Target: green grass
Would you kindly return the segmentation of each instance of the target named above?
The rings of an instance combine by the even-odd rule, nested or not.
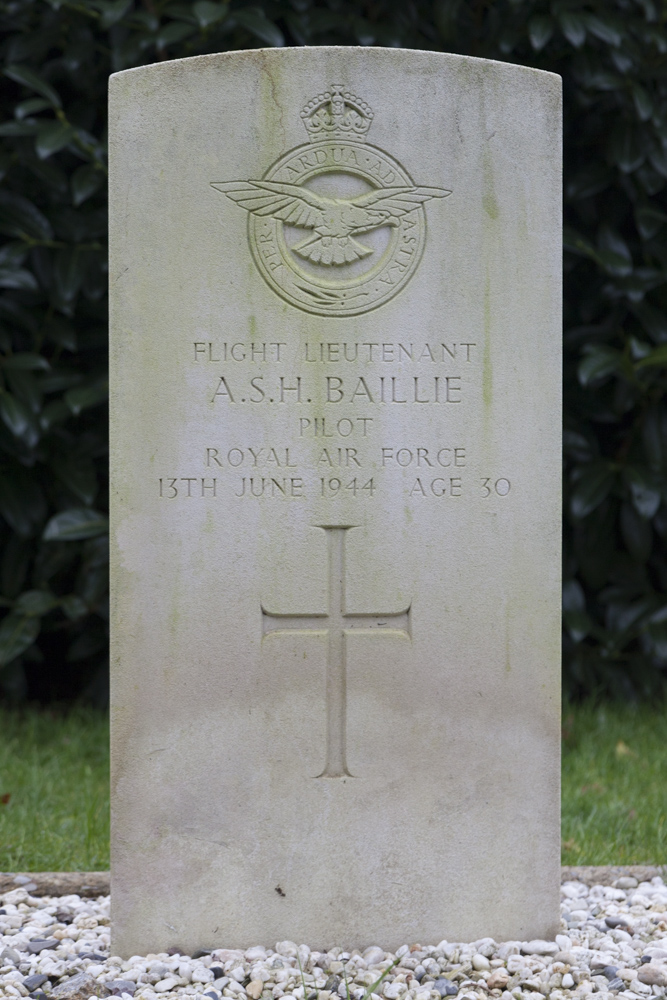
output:
[[[108,719],[97,711],[77,709],[65,714],[46,710],[0,711],[0,871],[103,870],[109,866]],[[562,860],[564,864],[600,864],[667,863],[667,709],[616,705],[566,707],[563,716],[563,787]]]
[[[562,809],[562,864],[582,865],[667,863],[667,706],[639,706],[610,704],[602,707],[582,706],[575,709],[565,707],[563,716]]]
[[[34,871],[103,870],[109,868],[109,775],[108,720],[104,714],[90,710],[77,709],[65,714],[49,711],[12,711],[0,709],[0,871]]]

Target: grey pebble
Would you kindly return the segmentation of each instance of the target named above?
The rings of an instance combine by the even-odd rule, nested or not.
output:
[[[81,972],[61,982],[51,991],[51,996],[60,1000],[87,1000],[92,996],[103,998],[108,996],[109,992],[105,985],[97,982],[92,976],[85,972]]]
[[[113,996],[119,996],[123,993],[128,993],[133,997],[137,987],[137,983],[130,980],[121,980],[110,981],[105,984]]]
[[[41,986],[48,981],[49,976],[42,974],[34,974],[23,980],[23,985],[30,993],[36,990]]]
[[[651,962],[653,958],[649,955],[647,955],[646,954],[641,956],[640,961],[641,964],[647,964]]]
[[[605,918],[605,922],[608,927],[612,929],[620,927],[624,929],[628,927],[628,923],[624,918],[617,916],[609,916]]]
[[[210,991],[204,994],[204,995],[212,1000],[220,1000],[220,994],[217,994],[219,993],[212,991]]]
[[[224,977],[225,973],[223,968],[218,966],[211,966],[210,970],[213,974],[215,979]]]
[[[432,988],[439,993],[441,997],[452,996],[458,993],[458,988],[452,981],[445,978],[442,978],[435,981]]]
[[[618,968],[613,966],[607,966],[602,969],[602,974],[610,981],[616,978],[618,970]]]
[[[620,991],[626,989],[626,983],[619,978],[614,978],[609,981],[609,987],[608,987],[610,991]]]
[[[61,942],[54,938],[48,939],[34,939],[27,944],[26,951],[32,954],[38,954],[44,950],[51,950],[57,948]]]
[[[0,953],[0,964],[4,964],[7,960],[17,966],[21,960],[19,953],[10,947],[5,947]]]
[[[27,892],[31,892],[37,889],[37,885],[29,876],[21,875],[16,875],[13,881],[16,885],[20,887],[25,889]]]
[[[332,975],[326,982],[324,988],[325,991],[330,991],[333,993],[337,992],[339,985],[340,987],[341,979],[338,975]]]

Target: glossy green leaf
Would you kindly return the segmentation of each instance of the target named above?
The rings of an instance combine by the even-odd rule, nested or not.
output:
[[[72,199],[75,206],[79,206],[102,187],[105,182],[105,178],[103,172],[98,168],[90,164],[86,164],[77,168],[72,175],[71,180]]]
[[[2,367],[8,370],[21,371],[34,371],[36,370],[45,371],[49,370],[50,366],[49,361],[42,355],[26,352],[19,352],[9,356],[2,360]]]
[[[106,633],[98,620],[92,620],[89,628],[78,636],[71,645],[68,651],[67,658],[68,662],[76,662],[90,657],[102,651],[107,647],[108,641]]]
[[[14,466],[9,468],[5,467],[0,478],[0,515],[14,532],[22,538],[30,538],[41,525],[46,515],[46,505],[44,496],[39,485],[26,469]]]
[[[648,356],[635,363],[635,368],[639,369],[651,367],[663,367],[667,368],[667,343],[653,350]]]
[[[582,72],[583,81],[586,87],[595,90],[610,92],[618,91],[623,83],[623,78],[617,74],[598,68]]]
[[[233,14],[235,21],[262,41],[271,46],[278,47],[284,46],[285,40],[281,31],[273,22],[268,19],[260,8],[247,7],[240,9],[234,9]]]
[[[16,138],[34,135],[37,131],[38,125],[34,119],[29,121],[23,121],[7,122],[0,124],[0,138]]]
[[[585,17],[574,11],[566,11],[558,12],[558,20],[561,30],[568,41],[576,48],[580,48],[583,44],[586,38],[586,22]]]
[[[650,623],[646,629],[646,635],[656,655],[663,660],[667,660],[667,623],[662,622],[654,624]]]
[[[565,249],[582,256],[590,257],[596,259],[597,255],[594,247],[589,240],[580,233],[569,226],[563,226],[563,244]]]
[[[8,664],[31,646],[38,636],[40,629],[39,618],[29,617],[12,612],[0,621],[0,667]]]
[[[72,413],[77,415],[84,410],[107,401],[108,397],[108,381],[103,379],[68,390],[65,394],[65,400]]]
[[[5,67],[4,74],[11,79],[33,90],[38,93],[52,105],[59,108],[61,107],[61,101],[59,96],[55,89],[36,72],[31,68],[25,65],[10,65]]]
[[[597,457],[597,453],[594,442],[587,436],[577,431],[565,428],[563,432],[563,444],[565,453],[578,462],[588,463]]]
[[[86,508],[77,508],[64,511],[50,518],[43,535],[44,541],[70,541],[90,538],[106,533],[108,529],[108,519],[100,512]]]
[[[575,579],[571,579],[563,584],[563,609],[567,612],[581,612],[585,611],[586,603],[584,591],[579,581]]]
[[[642,429],[642,439],[646,458],[650,467],[658,473],[667,472],[667,408],[654,404],[647,411]]]
[[[201,28],[205,28],[220,21],[226,17],[228,10],[227,4],[210,2],[210,0],[197,0],[192,7],[192,12]]]
[[[603,225],[598,235],[598,241],[597,258],[606,270],[611,274],[621,277],[632,273],[632,256],[628,245],[619,234],[607,225]]]
[[[623,355],[618,350],[603,344],[595,344],[586,346],[586,354],[580,362],[577,371],[580,384],[585,387],[591,383],[621,371],[623,366]]]
[[[77,246],[73,246],[56,251],[55,262],[53,272],[55,290],[60,304],[66,307],[71,307],[79,291],[84,278],[86,261],[84,255],[79,252]],[[71,308],[66,310],[69,315]]]
[[[77,595],[71,594],[62,598],[60,603],[63,610],[68,619],[75,621],[88,615],[88,608],[84,601]]]
[[[30,564],[32,552],[31,542],[13,532],[6,541],[0,554],[0,593],[11,602],[20,594],[24,586]]]
[[[644,300],[631,306],[633,313],[641,325],[644,331],[649,334],[652,340],[658,343],[667,342],[667,315],[654,307]]]
[[[609,494],[615,479],[615,472],[607,462],[596,462],[585,468],[580,476],[573,486],[570,498],[570,508],[574,519],[581,519],[587,516],[603,502]]]
[[[124,16],[132,7],[132,0],[102,0],[98,0],[97,6],[101,13],[100,25],[103,30],[107,30],[122,20]]]
[[[571,201],[589,198],[609,187],[612,182],[611,172],[606,164],[597,162],[586,164],[574,174],[567,178],[565,184],[566,198]]]
[[[663,178],[667,178],[667,151],[663,149],[658,150],[654,150],[649,153],[649,159],[651,164],[655,169]]]
[[[197,29],[190,24],[184,22],[172,21],[159,31],[156,38],[156,44],[160,47],[171,45],[180,42],[194,34]]]
[[[44,407],[40,416],[40,426],[46,431],[59,424],[64,422],[72,416],[72,412],[63,399],[58,399],[49,403]]]
[[[32,370],[8,368],[5,365],[4,372],[8,388],[15,397],[25,403],[32,414],[37,416],[40,412],[43,404],[43,394],[39,380]]]
[[[589,635],[592,630],[592,622],[590,617],[586,612],[575,610],[564,610],[563,615],[563,623],[569,635],[575,643],[579,643]]]
[[[77,499],[88,505],[93,503],[99,490],[96,472],[93,462],[86,455],[74,454],[54,457],[50,464],[52,469],[61,481]]]
[[[641,121],[647,121],[651,118],[653,111],[653,100],[646,88],[635,82],[632,89],[633,98],[636,110]]]
[[[31,98],[16,105],[14,109],[14,115],[19,121],[28,116],[38,113],[51,107],[51,102],[41,98]]]
[[[650,519],[654,517],[660,506],[662,498],[660,490],[641,483],[631,483],[631,493],[634,506],[638,514],[645,519]]]
[[[29,617],[36,616],[43,616],[52,610],[59,604],[59,600],[54,594],[49,591],[41,590],[30,590],[21,594],[15,603],[15,610],[20,613]]]
[[[55,316],[50,318],[45,327],[45,331],[48,338],[68,351],[72,352],[76,351],[77,345],[77,339],[76,330],[71,323],[65,321],[60,317]]]
[[[595,15],[588,15],[586,18],[587,27],[588,31],[600,40],[614,46],[621,46],[623,39],[623,32],[620,23],[616,22],[609,17],[599,17]]]
[[[37,291],[39,287],[37,281],[31,272],[21,268],[0,267],[0,288],[5,288],[32,291]]]
[[[650,239],[658,233],[667,220],[667,213],[651,206],[643,205],[635,209],[635,217],[641,236],[645,239]]]
[[[652,530],[649,522],[639,514],[633,505],[626,502],[621,505],[620,524],[622,537],[629,552],[638,563],[646,563],[650,553],[652,541]]]
[[[53,233],[50,223],[43,214],[31,201],[19,194],[0,189],[0,231],[10,236],[21,238],[31,237],[40,240],[47,240],[52,239]]]
[[[620,120],[612,131],[610,148],[612,159],[623,173],[632,173],[640,167],[646,158],[638,130],[627,122]]]
[[[29,412],[23,403],[15,398],[13,395],[6,391],[0,393],[0,417],[5,425],[15,436],[20,437],[27,431],[30,426],[31,421]]]
[[[35,146],[37,154],[41,159],[45,159],[55,153],[60,151],[72,141],[75,135],[75,131],[70,125],[57,121],[40,124],[36,133]]]
[[[554,26],[552,19],[544,15],[534,15],[528,22],[528,35],[531,45],[535,51],[539,51],[544,48],[551,38],[553,34]]]

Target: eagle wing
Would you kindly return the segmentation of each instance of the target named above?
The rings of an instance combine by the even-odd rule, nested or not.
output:
[[[354,205],[360,208],[374,208],[387,210],[395,217],[400,217],[414,210],[427,201],[433,198],[445,198],[451,194],[451,190],[420,186],[402,186],[400,187],[380,188],[357,197],[351,200]]]
[[[313,229],[324,222],[324,211],[336,203],[330,199],[324,198],[300,186],[288,183],[252,180],[247,182],[214,182],[211,186],[225,194],[231,199],[251,213],[261,217],[268,216],[282,220],[286,224],[302,228]]]

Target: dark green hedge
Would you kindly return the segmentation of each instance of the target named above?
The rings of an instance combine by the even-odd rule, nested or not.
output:
[[[0,500],[0,681],[6,696],[61,697],[98,689],[106,674],[107,612],[106,325],[106,83],[109,72],[158,60],[235,48],[334,43],[428,48],[519,62],[559,72],[565,80],[565,355],[565,684],[570,695],[600,692],[643,698],[660,692],[667,672],[667,409],[664,398],[667,351],[667,4],[650,0],[282,0],[173,2],[169,0],[11,0],[0,3],[2,90],[0,221]]]

